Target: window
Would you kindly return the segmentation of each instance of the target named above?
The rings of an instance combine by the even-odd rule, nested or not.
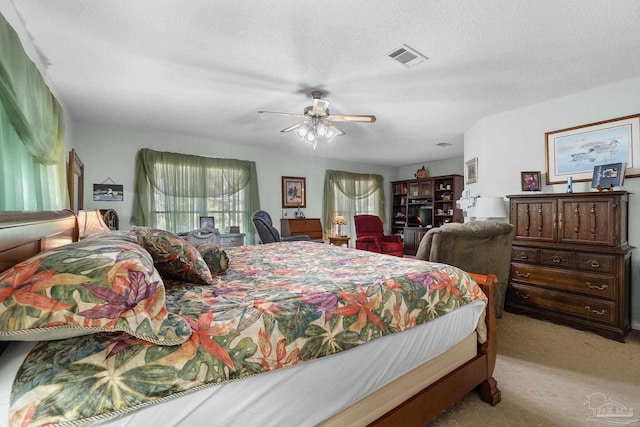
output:
[[[158,152],[144,148],[138,154],[136,163],[133,224],[150,226],[176,232],[186,232],[199,228],[199,216],[214,216],[216,227],[222,230],[230,226],[240,226],[240,231],[245,233],[247,245],[253,243],[253,230],[251,222],[251,213],[259,209],[256,171],[254,162],[229,159],[221,159],[172,153]]]
[[[383,179],[382,175],[368,174],[362,174],[338,171],[328,170],[325,177],[324,200],[324,225],[325,234],[331,235],[336,233],[334,222],[335,216],[342,215],[347,219],[346,231],[348,235],[356,237],[353,222],[353,216],[361,214],[371,214],[380,216],[383,222],[385,221]]]

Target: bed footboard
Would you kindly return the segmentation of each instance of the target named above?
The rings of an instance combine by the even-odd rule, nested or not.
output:
[[[485,275],[471,274],[474,279],[480,286],[489,299],[486,309],[487,341],[479,346],[477,356],[440,379],[369,425],[374,426],[422,426],[436,418],[450,406],[476,388],[479,392],[482,400],[494,406],[501,401],[501,393],[493,376],[496,358],[497,347],[496,336],[496,323],[493,296],[493,287],[498,285],[495,275]]]

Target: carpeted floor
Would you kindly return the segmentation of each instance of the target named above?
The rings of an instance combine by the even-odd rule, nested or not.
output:
[[[502,393],[502,402],[493,408],[481,401],[477,393],[471,393],[440,416],[431,426],[600,426],[615,425],[640,426],[640,331],[631,331],[624,343],[606,339],[594,333],[582,331],[549,322],[504,312],[502,319],[498,319],[498,354],[494,376]],[[610,410],[616,408],[623,413],[634,413],[630,418],[618,417],[618,424],[611,418],[592,418],[595,414],[594,409],[608,402]]]

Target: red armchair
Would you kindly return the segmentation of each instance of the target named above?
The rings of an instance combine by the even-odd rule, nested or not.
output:
[[[356,235],[355,247],[358,249],[396,256],[403,257],[403,244],[400,235],[384,235],[383,225],[381,219],[375,215],[355,215],[354,220]]]

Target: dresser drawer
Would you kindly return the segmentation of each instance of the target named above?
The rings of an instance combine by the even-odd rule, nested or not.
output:
[[[569,251],[553,250],[542,249],[540,256],[540,264],[545,265],[559,266],[568,268],[573,267],[574,252]]]
[[[611,273],[615,273],[616,269],[616,256],[577,252],[575,255],[576,259],[576,267],[581,269],[606,272]]]
[[[614,299],[616,294],[615,289],[616,281],[615,276],[604,274],[593,273],[573,270],[546,267],[524,264],[512,263],[511,268],[511,280],[522,283],[537,285],[561,291],[578,292],[587,295],[595,296],[599,298]]]
[[[244,234],[234,235],[228,235],[220,234],[218,240],[219,246],[223,248],[227,247],[244,246]]]
[[[510,302],[514,304],[525,305],[555,312],[577,316],[610,324],[615,324],[615,303],[573,294],[533,287],[525,285],[511,283],[509,290],[509,294]]]
[[[524,247],[512,246],[511,256],[512,260],[521,262],[540,263],[540,253],[539,249]]]

